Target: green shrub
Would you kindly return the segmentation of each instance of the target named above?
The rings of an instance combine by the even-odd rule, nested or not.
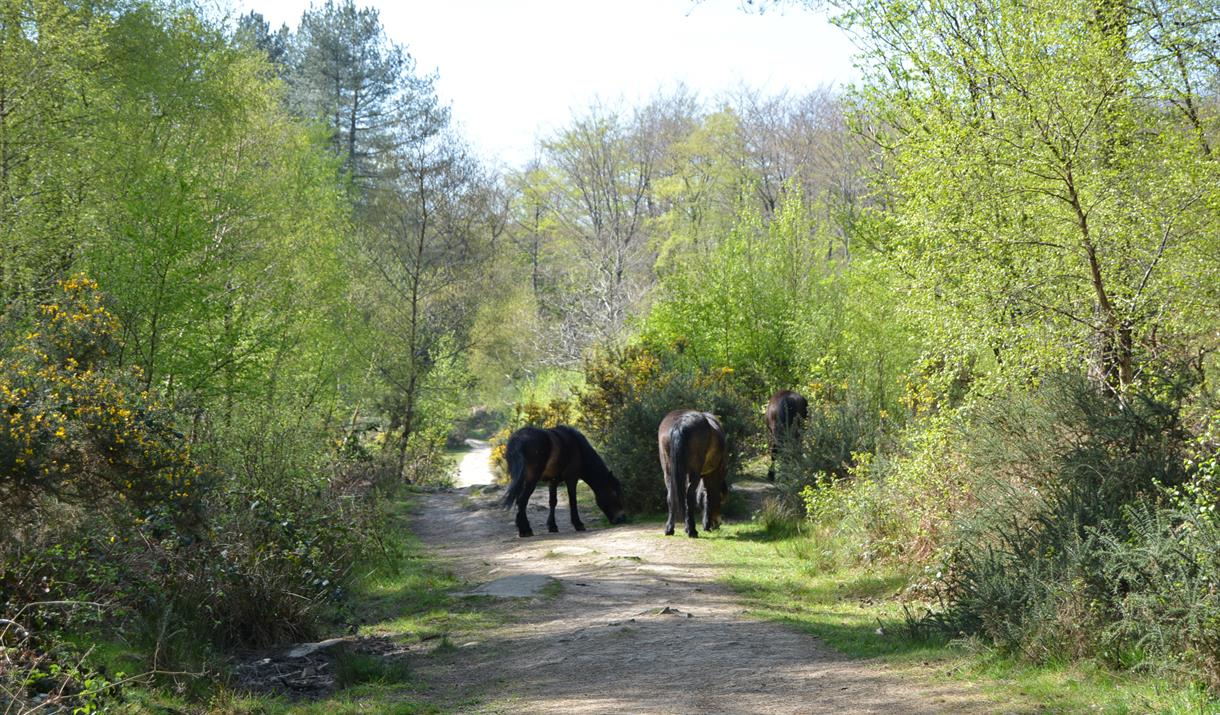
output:
[[[1098,535],[1099,563],[1113,601],[1113,618],[1102,633],[1102,653],[1117,664],[1192,679],[1200,678],[1214,690],[1220,692],[1220,522],[1193,509],[1165,508],[1143,504],[1132,506],[1125,521],[1126,538],[1113,533]]]
[[[1006,651],[1036,660],[1102,655],[1117,665],[1148,667],[1159,662],[1190,662],[1197,672],[1216,660],[1217,602],[1215,592],[1217,534],[1210,521],[1168,505],[1164,490],[1187,483],[1187,437],[1177,418],[1185,389],[1172,381],[1118,399],[1079,377],[1050,378],[1031,395],[994,400],[974,415],[969,467],[980,475],[979,505],[961,517],[949,546],[941,592],[946,608],[929,618],[955,633],[980,634]]]
[[[957,412],[945,411],[914,421],[892,437],[884,420],[875,417],[869,433],[856,429],[840,431],[836,437],[812,420],[815,434],[804,437],[800,450],[781,451],[777,476],[777,492],[786,503],[798,505],[809,524],[818,529],[831,529],[851,537],[837,541],[852,548],[842,550],[844,563],[877,561],[898,556],[926,564],[937,556],[957,514],[972,505],[972,477],[963,469],[956,444],[961,438]],[[863,419],[848,424],[868,425]]]
[[[789,505],[800,505],[806,488],[829,484],[836,480],[846,479],[859,458],[875,451],[882,426],[880,414],[854,393],[848,393],[833,401],[820,400],[816,397],[810,401],[808,417],[802,422],[800,442],[782,444],[776,456],[775,483],[779,494]]]
[[[799,512],[782,500],[768,497],[763,502],[754,516],[754,520],[762,527],[764,535],[769,539],[778,539],[790,537],[800,532],[801,520]]]
[[[968,400],[973,382],[972,362],[944,356],[923,360],[908,381],[901,403],[910,416],[904,424],[879,405],[875,395],[848,382],[812,381],[805,387],[811,411],[803,426],[801,442],[778,451],[776,489],[786,502],[803,508],[807,520],[817,529],[832,529],[851,536],[834,540],[844,561],[870,562],[898,556],[926,564],[937,557],[956,515],[972,506],[975,475],[965,468],[961,444],[970,439]]]
[[[448,486],[452,484],[452,466],[444,450],[445,438],[445,429],[435,426],[415,431],[402,456],[402,468],[399,472],[396,463],[391,464],[387,454],[382,454],[380,460],[374,460],[373,464],[382,466],[375,471],[380,477],[380,481],[376,482],[380,494],[391,496],[397,493],[404,484],[419,486]]]

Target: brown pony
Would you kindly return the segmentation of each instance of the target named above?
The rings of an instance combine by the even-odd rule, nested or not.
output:
[[[667,489],[668,517],[665,526],[665,535],[673,535],[676,521],[684,521],[686,534],[692,538],[697,536],[694,513],[698,502],[703,502],[703,528],[709,531],[719,529],[722,502],[728,491],[726,476],[726,437],[720,422],[710,413],[684,409],[671,412],[661,422],[658,429],[660,460]]]
[[[806,398],[798,393],[790,390],[782,390],[775,393],[770,399],[765,412],[771,461],[768,476],[769,481],[775,479],[775,458],[781,446],[787,443],[799,444],[800,436],[800,422],[808,416],[808,406]]]
[[[577,512],[576,493],[577,480],[582,479],[592,488],[598,505],[612,524],[625,523],[620,483],[582,433],[572,427],[560,425],[552,429],[525,427],[512,434],[507,445],[506,456],[511,483],[503,499],[503,506],[517,505],[516,524],[521,537],[534,535],[526,514],[528,502],[539,480],[547,481],[550,488],[548,532],[558,532],[555,515],[558,483],[563,480],[567,486],[571,523],[576,531],[586,530]]]

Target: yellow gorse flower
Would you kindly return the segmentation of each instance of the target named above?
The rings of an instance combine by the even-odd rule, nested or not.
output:
[[[142,498],[173,499],[189,497],[190,476],[201,474],[201,467],[193,463],[189,451],[152,429],[149,421],[136,416],[154,414],[160,409],[147,391],[134,392],[119,374],[98,367],[119,329],[118,321],[106,309],[95,282],[80,275],[62,282],[60,297],[38,308],[39,325],[26,333],[7,359],[0,359],[0,470],[21,487],[38,490],[38,483],[55,484],[57,493],[105,489]],[[136,370],[127,371],[127,380],[138,381]]]

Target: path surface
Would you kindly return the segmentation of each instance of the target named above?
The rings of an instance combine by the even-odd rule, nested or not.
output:
[[[458,466],[455,482],[458,487],[467,487],[493,484],[494,478],[489,462],[491,451],[489,443],[480,440],[468,439],[464,441],[471,451],[464,454]]]
[[[429,495],[415,517],[415,530],[432,551],[446,558],[472,588],[502,577],[528,575],[554,577],[562,587],[535,598],[485,600],[487,608],[507,608],[508,624],[476,634],[454,634],[455,649],[418,659],[412,666],[433,694],[455,712],[556,714],[647,713],[653,714],[970,713],[995,712],[995,708],[965,684],[927,685],[872,663],[850,660],[829,650],[814,638],[781,625],[749,618],[732,592],[715,583],[716,569],[708,564],[704,550],[715,543],[661,536],[659,524],[604,527],[601,516],[581,510],[589,532],[572,532],[561,496],[560,534],[545,533],[545,510],[536,494],[530,515],[538,536],[518,539],[509,513],[494,507],[495,490],[475,488]]]

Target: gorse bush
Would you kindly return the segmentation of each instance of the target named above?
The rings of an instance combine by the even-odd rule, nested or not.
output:
[[[966,390],[959,372],[932,371],[946,376],[945,385],[911,391],[913,419],[891,439],[886,435],[852,454],[844,473],[835,473],[834,449],[814,452],[826,438],[825,422],[812,421],[801,451],[781,455],[781,492],[798,483],[812,559],[822,568],[893,558],[925,566],[925,576],[912,582],[911,595],[925,594],[940,606],[911,622],[914,631],[977,636],[1004,651],[1034,661],[1089,657],[1117,666],[1217,687],[1220,656],[1220,529],[1217,525],[1217,434],[1214,417],[1192,439],[1180,416],[1193,383],[1177,376],[1146,380],[1144,389],[1133,389],[1121,399],[1083,376],[1053,375],[1029,390],[976,385]]]
[[[1165,643],[1190,644],[1194,652],[1210,648],[1189,624],[1214,617],[1214,595],[1200,578],[1214,567],[1215,531],[1186,522],[1157,506],[1166,488],[1185,483],[1187,437],[1176,420],[1182,391],[1169,385],[1155,393],[1133,391],[1122,402],[1082,378],[1049,378],[1034,395],[998,399],[979,411],[972,423],[976,434],[968,456],[973,470],[987,478],[979,480],[979,506],[961,517],[949,542],[941,593],[947,607],[931,618],[955,633],[978,633],[1005,649],[1036,660],[1101,654],[1127,666],[1165,652]],[[1153,619],[1148,604],[1156,602],[1169,609]],[[1162,628],[1162,635],[1150,641],[1153,623]],[[1148,649],[1157,639],[1163,646]]]
[[[0,510],[27,509],[41,496],[78,504],[111,497],[147,506],[173,500],[181,516],[190,512],[193,488],[202,468],[192,461],[186,440],[172,428],[172,416],[141,385],[143,375],[136,369],[112,368],[107,360],[114,348],[119,324],[105,306],[95,283],[82,276],[64,281],[54,300],[39,307],[31,327],[0,363]]]
[[[1103,534],[1098,537],[1105,577],[1114,596],[1114,619],[1104,631],[1108,657],[1120,664],[1205,681],[1214,691],[1220,691],[1220,517],[1215,510],[1220,497],[1217,468],[1220,451],[1220,414],[1213,414],[1188,448],[1186,481],[1182,485],[1164,489],[1162,502],[1134,504],[1124,511],[1125,534]]]
[[[720,419],[728,440],[730,483],[737,473],[744,457],[761,450],[761,418],[758,407],[743,395],[733,382],[733,371],[728,369],[701,370],[693,373],[673,366],[670,354],[638,343],[619,350],[608,350],[589,360],[585,371],[586,383],[577,396],[580,413],[577,424],[588,435],[623,485],[624,500],[629,511],[649,513],[664,510],[666,490],[659,461],[657,429],[664,416],[674,409],[689,408],[711,412]]]
[[[1214,690],[1220,690],[1220,525],[1215,519],[1194,509],[1164,508],[1141,504],[1130,507],[1123,523],[1125,534],[1098,533],[1099,564],[1111,598],[1107,622],[1100,635],[1102,654],[1116,664],[1184,679],[1201,679]]]

